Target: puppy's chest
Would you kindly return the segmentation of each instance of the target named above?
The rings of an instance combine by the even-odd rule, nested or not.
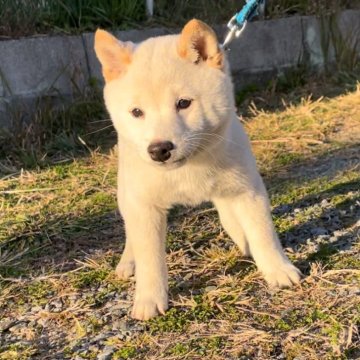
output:
[[[167,180],[167,185],[168,193],[166,197],[169,202],[169,205],[177,204],[190,205],[196,205],[204,201],[209,201],[216,185],[217,181],[217,176],[214,174],[199,173],[195,172],[193,173],[184,173],[180,176],[168,177]]]
[[[191,170],[184,171],[174,174],[168,174],[166,178],[166,196],[164,193],[164,198],[169,201],[169,205],[177,204],[190,205],[196,205],[202,202],[211,200],[213,197],[217,196],[233,194],[237,192],[241,189],[241,182],[238,177],[232,171],[200,169]]]

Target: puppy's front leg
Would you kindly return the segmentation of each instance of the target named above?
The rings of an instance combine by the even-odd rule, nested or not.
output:
[[[167,270],[165,260],[166,212],[153,206],[150,206],[134,200],[121,207],[121,211],[124,218],[127,241],[131,247],[135,262],[135,267],[136,287],[134,304],[132,312],[132,317],[141,320],[147,320],[155,316],[159,313],[163,314],[168,309],[168,297]]]
[[[249,244],[251,254],[255,261],[259,269],[263,274],[268,283],[272,286],[285,287],[299,282],[300,278],[300,271],[292,265],[284,253],[274,228],[271,217],[266,190],[262,185],[259,189],[250,189],[243,193],[233,198],[222,198],[214,199],[214,203],[219,207],[228,207],[236,217],[245,233],[246,238]]]

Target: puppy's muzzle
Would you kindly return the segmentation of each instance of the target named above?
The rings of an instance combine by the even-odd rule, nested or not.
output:
[[[148,148],[148,152],[152,160],[159,162],[164,162],[168,160],[171,156],[171,152],[175,147],[173,143],[169,141],[166,141],[162,142],[157,142],[150,144]]]

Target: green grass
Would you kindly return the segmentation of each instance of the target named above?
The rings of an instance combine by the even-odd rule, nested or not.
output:
[[[79,288],[80,289],[85,287],[94,286],[99,286],[108,276],[110,272],[109,269],[103,269],[99,268],[101,269],[88,270],[81,272],[77,273],[74,277],[74,281],[72,283],[75,288]]]
[[[113,359],[120,360],[125,360],[134,358],[137,354],[137,350],[135,347],[131,346],[125,346],[123,347],[114,353],[116,354],[113,355]]]
[[[178,0],[170,2],[163,0],[155,0],[155,16],[151,21],[147,20],[144,0],[114,0],[110,1],[92,0],[87,1],[75,0],[34,0],[30,1],[14,0],[0,0],[0,36],[21,36],[47,32],[61,32],[70,33],[86,31],[91,31],[98,27],[109,28],[119,28],[123,29],[156,25],[177,26],[182,25],[191,18],[196,17],[211,23],[228,21],[233,14],[240,9],[243,4],[235,0],[206,1],[188,0]],[[273,17],[285,16],[297,14],[324,14],[350,7],[358,7],[358,1],[333,0],[329,2],[304,0],[299,1],[289,0],[277,0],[269,2],[268,11],[268,16]]]
[[[178,356],[178,357],[187,355],[190,352],[199,356],[212,356],[220,353],[222,345],[223,338],[214,336],[216,337],[204,338],[200,338],[194,339],[184,343],[179,343],[171,347],[167,350],[168,354],[174,356]]]
[[[12,345],[6,346],[0,346],[0,358],[6,360],[26,360],[30,358],[34,355],[36,354],[36,349],[31,346],[27,345],[23,345],[13,344]],[[4,354],[3,358],[1,355]]]

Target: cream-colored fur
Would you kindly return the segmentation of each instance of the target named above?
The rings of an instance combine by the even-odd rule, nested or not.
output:
[[[132,316],[143,321],[164,312],[168,309],[167,269],[165,259],[166,215],[169,208],[175,204],[187,204],[194,205],[211,200],[218,210],[224,228],[246,256],[251,255],[270,286],[288,286],[299,281],[300,273],[289,261],[283,252],[272,223],[267,193],[256,167],[248,139],[236,115],[233,94],[233,89],[224,54],[220,49],[213,31],[200,21],[193,20],[186,25],[181,34],[148,39],[140,44],[122,43],[104,31],[98,29],[95,40],[95,50],[101,62],[106,83],[104,94],[106,105],[118,134],[119,147],[118,194],[119,209],[125,221],[126,239],[125,251],[116,269],[117,276],[125,279],[136,273],[136,290]],[[166,162],[153,161],[148,152],[148,146],[155,141],[170,141],[176,146]],[[190,107],[179,110],[176,105],[180,98],[191,100]],[[136,118],[131,111],[137,107],[144,114]]]

